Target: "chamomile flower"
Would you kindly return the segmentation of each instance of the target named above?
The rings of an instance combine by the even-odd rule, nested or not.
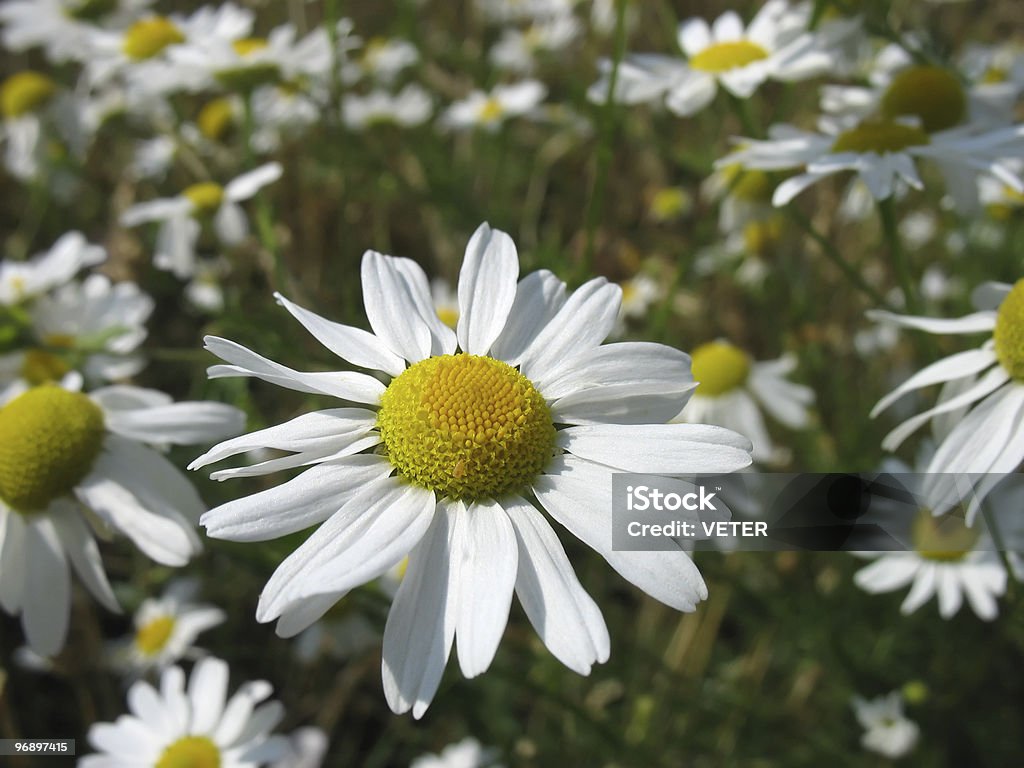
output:
[[[769,435],[761,412],[762,408],[783,425],[793,429],[804,429],[809,423],[809,409],[814,401],[813,389],[791,382],[786,377],[796,369],[796,359],[790,354],[771,361],[756,362],[740,348],[724,340],[717,340],[700,346],[692,352],[692,372],[698,387],[678,417],[685,422],[716,424],[747,435],[753,443],[753,459],[765,463],[786,461],[785,451],[774,445]]]
[[[571,15],[576,0],[476,0],[476,6],[488,23],[505,24],[512,22],[542,22],[565,16]]]
[[[33,70],[23,70],[7,77],[0,85],[0,139],[5,145],[4,164],[10,173],[20,179],[36,179],[44,162],[44,137],[51,124],[57,125],[61,123],[57,113],[62,105],[61,95],[57,83],[47,75]],[[65,99],[62,106],[68,106]]]
[[[497,751],[490,748],[484,748],[479,741],[470,736],[458,742],[448,745],[438,754],[428,754],[418,757],[410,764],[410,768],[498,768],[497,759]]]
[[[199,634],[224,622],[226,618],[224,611],[212,605],[192,603],[198,588],[198,583],[190,578],[171,581],[161,597],[145,599],[134,615],[134,633],[125,641],[119,642],[114,648],[114,661],[133,674],[164,668],[191,654],[194,650],[194,644]]]
[[[903,422],[884,437],[883,448],[893,452],[924,424],[940,418],[956,422],[943,436],[927,467],[923,492],[936,515],[948,511],[959,499],[958,482],[974,483],[976,496],[967,509],[967,524],[972,524],[980,502],[1002,477],[1016,470],[1024,460],[1024,278],[1013,285],[997,283],[984,284],[975,293],[976,312],[957,319],[941,319],[900,315],[872,310],[868,316],[878,321],[937,334],[992,334],[980,347],[951,355],[922,369],[878,402],[871,415],[876,416],[906,394],[925,387],[940,384],[944,386],[937,405]]]
[[[323,523],[274,573],[261,595],[256,616],[261,623],[278,619],[277,634],[291,636],[313,623],[350,589],[379,577],[409,555],[408,568],[391,605],[383,640],[383,687],[391,709],[422,717],[436,691],[454,641],[463,673],[472,678],[488,669],[506,624],[513,592],[517,592],[529,619],[557,659],[581,674],[608,657],[609,637],[598,607],[582,588],[542,508],[649,595],[679,610],[691,610],[707,593],[699,572],[684,551],[622,552],[612,549],[609,522],[611,475],[615,470],[672,473],[737,470],[750,464],[747,439],[718,427],[666,423],[681,409],[693,386],[687,356],[663,345],[639,343],[600,345],[616,323],[621,290],[598,277],[567,296],[564,284],[545,270],[518,279],[518,258],[510,237],[483,224],[470,239],[458,283],[459,317],[455,332],[443,324],[432,308],[427,277],[413,261],[368,251],[361,262],[364,302],[373,333],[333,323],[279,296],[280,303],[323,344],[341,357],[386,379],[355,372],[302,373],[278,364],[228,340],[207,336],[207,348],[227,363],[209,368],[211,377],[247,376],[356,404],[305,414],[287,423],[219,444],[191,464],[194,469],[261,447],[284,449],[291,454],[251,466],[214,471],[213,478],[260,475],[286,468],[313,465],[291,482],[211,509],[201,520],[209,536],[249,542],[271,539]]]
[[[651,54],[628,56],[619,68],[614,99],[626,103],[641,103],[663,99],[670,111],[681,116],[693,115],[709,105],[721,87],[738,98],[748,98],[767,80],[797,81],[830,72],[836,61],[830,51],[846,35],[858,29],[855,23],[829,26],[827,36],[808,32],[811,10],[810,3],[789,4],[786,0],[768,0],[746,27],[734,11],[726,11],[711,25],[701,18],[692,18],[679,25],[677,42],[687,59]],[[602,79],[591,87],[589,94],[594,102],[606,99],[611,69],[610,61],[602,61]]]
[[[892,759],[903,757],[915,747],[919,737],[919,726],[905,716],[903,709],[904,701],[900,691],[894,691],[888,695],[869,700],[854,695],[851,702],[856,718],[865,731],[861,738],[861,745],[866,749]]]
[[[342,68],[342,77],[347,84],[354,84],[365,77],[384,86],[390,86],[402,72],[418,63],[420,59],[419,51],[411,41],[396,38],[371,38],[359,53],[355,54]]]
[[[391,123],[401,127],[412,127],[423,124],[430,118],[433,112],[433,100],[425,89],[415,84],[408,84],[395,94],[380,90],[375,90],[365,95],[347,94],[342,105],[342,119],[351,130],[364,130],[372,126]]]
[[[48,251],[34,255],[29,261],[22,262],[6,259],[0,261],[0,306],[10,306],[30,300],[68,282],[82,269],[99,264],[106,259],[106,252],[102,246],[90,244],[80,232],[72,231],[61,236]]]
[[[162,672],[159,690],[143,680],[134,683],[128,693],[129,714],[123,715],[114,723],[96,723],[88,731],[88,742],[100,753],[82,758],[78,763],[81,768],[107,768],[113,765],[128,765],[140,768],[166,768],[182,766],[193,768],[253,768],[267,765],[288,755],[289,744],[284,737],[270,734],[284,716],[283,706],[278,701],[266,701],[273,691],[270,683],[260,680],[245,683],[227,700],[229,666],[221,659],[207,658],[196,663],[186,686],[184,671],[179,667],[170,667]]]
[[[199,235],[201,220],[212,220],[214,230],[223,245],[232,246],[241,242],[248,234],[248,222],[240,203],[251,198],[262,188],[280,178],[282,171],[281,165],[273,161],[241,175],[223,186],[213,181],[200,182],[187,187],[179,196],[140,203],[125,210],[121,217],[121,224],[131,227],[148,222],[160,222],[153,262],[158,268],[171,271],[180,278],[187,278],[194,274],[196,266],[195,245]]]
[[[801,173],[785,180],[774,191],[772,201],[775,206],[784,206],[798,194],[819,181],[839,173],[852,171],[863,181],[874,200],[884,200],[908,187],[921,190],[925,187],[916,165],[923,159],[938,163],[951,176],[961,179],[966,176],[973,185],[977,176],[990,175],[1015,189],[1024,191],[1024,184],[1014,171],[1008,158],[1018,151],[1024,138],[1024,125],[977,133],[973,127],[957,128],[930,134],[913,123],[885,119],[864,121],[860,123],[821,118],[818,131],[807,131],[785,124],[771,126],[768,140],[741,139],[741,147],[715,164],[721,166],[736,164],[748,169],[769,170],[803,169]]]
[[[479,127],[491,131],[496,131],[509,118],[525,115],[537,108],[546,96],[547,90],[543,84],[535,80],[525,80],[514,84],[496,86],[489,92],[475,90],[465,98],[450,105],[440,118],[440,123],[443,127],[454,130],[462,130]]]
[[[489,53],[490,60],[499,70],[519,74],[529,74],[535,67],[538,54],[565,51],[581,32],[581,24],[577,19],[571,16],[558,16],[550,20],[535,23],[525,30],[506,28]]]
[[[763,221],[772,217],[775,213],[771,205],[771,199],[774,186],[767,173],[760,170],[746,170],[737,164],[729,165],[722,164],[701,184],[701,194],[705,199],[719,203],[719,231],[726,235],[741,233],[748,224]]]
[[[270,768],[320,768],[327,753],[329,740],[326,733],[318,727],[307,726],[294,730],[287,738],[287,753],[271,764]]]
[[[181,567],[202,548],[193,526],[205,507],[191,483],[153,445],[184,444],[215,440],[242,430],[245,416],[235,408],[216,403],[173,403],[163,392],[126,386],[110,386],[86,395],[48,384],[26,391],[0,407],[0,604],[7,613],[20,616],[30,646],[41,655],[54,655],[64,644],[70,610],[70,569],[74,569],[88,589],[107,609],[119,610],[104,573],[98,549],[89,523],[122,533],[154,561]]]

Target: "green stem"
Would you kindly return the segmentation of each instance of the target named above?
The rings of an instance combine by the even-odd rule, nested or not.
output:
[[[920,302],[916,292],[914,279],[908,256],[902,245],[893,201],[891,197],[877,202],[884,236],[889,248],[890,255],[897,278],[904,296],[907,310],[912,314],[920,314],[921,310]]]

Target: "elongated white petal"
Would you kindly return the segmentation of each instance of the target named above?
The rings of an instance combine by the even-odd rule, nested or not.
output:
[[[393,601],[385,626],[382,655],[382,678],[385,695],[391,710],[399,715],[411,710],[415,719],[422,717],[438,688],[453,642],[456,624],[458,573],[453,569],[452,550],[453,521],[446,504],[439,503],[430,527],[416,548],[410,553],[408,567]]]
[[[239,409],[225,404],[210,402],[180,402],[171,404],[139,409],[108,412],[105,416],[106,425],[109,430],[124,437],[151,443],[192,444],[220,440],[237,434],[245,428],[245,413]]]
[[[936,568],[934,564],[927,563],[922,565],[919,569],[910,590],[901,605],[901,613],[908,615],[916,610],[929,600],[936,590]]]
[[[901,588],[913,580],[919,568],[919,561],[916,556],[899,554],[895,556],[884,556],[860,570],[854,576],[854,583],[863,590],[874,594],[888,592]]]
[[[429,328],[422,322],[406,279],[396,263],[396,259],[373,251],[367,251],[362,259],[361,274],[364,304],[368,320],[375,333],[393,353],[413,363],[428,357],[431,353],[431,334]]]
[[[324,521],[342,507],[354,494],[384,478],[392,471],[391,465],[383,458],[373,455],[357,455],[312,467],[288,482],[249,496],[230,501],[203,514],[200,520],[209,537],[237,541],[265,541],[299,531]]]
[[[224,190],[225,199],[235,202],[243,201],[253,196],[259,189],[279,179],[282,174],[282,166],[276,162],[270,162],[239,176],[227,184]]]
[[[515,298],[519,268],[518,255],[513,241],[506,233],[491,229],[485,222],[475,232],[468,243],[458,282],[459,318],[456,332],[460,348],[471,354],[486,355],[504,327]]]
[[[996,311],[986,311],[978,312],[955,319],[941,319],[901,315],[881,310],[869,310],[867,314],[868,318],[877,322],[886,322],[901,326],[925,331],[937,334],[966,334],[990,332],[994,330],[996,318]]]
[[[639,394],[654,394],[668,392],[690,392],[695,386],[691,371],[691,357],[685,353],[662,344],[641,342],[621,342],[598,346],[583,353],[550,372],[540,390],[547,400],[556,400],[599,387],[634,387]]]
[[[22,622],[29,646],[37,653],[43,656],[55,655],[63,646],[66,638],[71,608],[70,578],[67,564],[58,539],[47,520],[43,519],[25,527],[24,538],[26,570],[22,611]]]
[[[455,530],[453,540],[453,557],[457,559],[456,568],[459,574],[459,594],[456,623],[456,640],[459,663],[464,676],[471,678],[483,673],[490,666],[507,623],[518,568],[518,549],[513,528],[501,505],[491,500],[473,502],[469,509],[460,503],[451,505],[455,510]]]
[[[382,341],[372,334],[357,328],[330,321],[293,303],[279,293],[274,293],[276,300],[294,317],[322,344],[333,353],[355,365],[366,368],[383,371],[393,376],[400,374],[405,368],[405,361],[398,355],[393,353]]]
[[[286,607],[279,617],[274,631],[279,637],[286,638],[294,637],[315,623],[332,607],[348,593],[343,591],[316,595],[298,599]]]
[[[214,218],[214,228],[221,242],[228,246],[238,246],[249,234],[249,225],[245,213],[239,205],[228,200],[219,207]]]
[[[223,660],[207,657],[197,663],[190,676],[188,687],[188,696],[191,713],[189,732],[198,735],[212,735],[223,713],[229,676],[229,667]]]
[[[402,276],[413,304],[421,320],[430,331],[430,355],[435,356],[454,353],[457,347],[456,333],[441,320],[434,307],[427,277],[423,270],[415,261],[405,258],[393,258],[394,267]]]
[[[736,433],[720,427],[692,424],[617,425],[591,425],[570,427],[557,433],[556,444],[568,452],[587,460],[625,471],[661,474],[723,473],[736,471],[750,465],[750,440]]]
[[[491,356],[517,366],[535,337],[558,312],[566,299],[566,285],[548,270],[539,270],[526,275],[517,284],[515,297],[504,328],[491,346]]]
[[[2,544],[0,548],[0,605],[7,613],[16,614],[23,603],[23,591],[26,569],[25,525],[20,515],[7,509],[5,505],[0,504],[0,525],[3,529]]]
[[[707,590],[701,575],[688,555],[680,549],[654,552],[644,551],[629,552],[613,550],[612,543],[611,506],[611,471],[570,456],[562,456],[553,460],[544,474],[535,481],[533,489],[542,506],[574,535],[603,556],[620,575],[656,599],[678,610],[693,611],[697,602],[706,598]]]
[[[881,399],[872,410],[870,416],[874,418],[905,394],[915,389],[946,382],[978,373],[996,362],[996,356],[991,349],[978,349],[961,352],[942,359],[919,371],[893,391]]]
[[[501,503],[515,529],[519,550],[519,561],[515,590],[529,620],[551,653],[568,667],[579,674],[588,675],[595,662],[602,663],[608,659],[610,648],[609,634],[599,607],[581,586],[559,540],[550,526],[533,505],[519,497],[504,497]]]
[[[61,505],[54,501],[49,516],[55,534],[77,574],[91,594],[106,608],[116,613],[120,613],[121,609],[106,576],[97,544],[84,520],[72,504],[66,502]]]
[[[102,407],[106,415],[116,411],[162,406],[171,404],[173,400],[171,396],[157,390],[119,384],[100,388],[89,393],[89,397]]]

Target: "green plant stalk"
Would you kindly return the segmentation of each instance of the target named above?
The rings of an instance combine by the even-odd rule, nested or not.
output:
[[[892,197],[878,201],[878,209],[884,237],[889,248],[890,256],[896,276],[904,296],[907,310],[912,314],[920,314],[922,308],[916,291],[914,278],[907,253],[903,247],[899,231]]]

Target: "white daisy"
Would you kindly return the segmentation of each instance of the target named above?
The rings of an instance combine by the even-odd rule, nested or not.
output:
[[[44,122],[53,122],[52,115],[60,102],[60,93],[56,82],[47,75],[31,70],[23,70],[7,77],[0,86],[0,139],[5,145],[4,163],[8,171],[18,179],[36,179],[45,160]]]
[[[298,729],[288,735],[287,754],[271,764],[270,768],[320,768],[327,753],[328,739],[327,734],[318,727],[307,726]]]
[[[455,130],[462,130],[477,127],[492,131],[497,130],[508,118],[521,116],[531,112],[542,102],[547,93],[546,87],[537,80],[526,80],[513,84],[496,86],[489,92],[475,90],[465,98],[450,105],[440,118],[440,126]]]
[[[761,411],[761,407],[782,424],[793,429],[803,429],[809,425],[809,407],[814,403],[814,393],[810,388],[789,381],[786,377],[795,370],[797,361],[793,355],[787,355],[771,361],[756,362],[743,350],[723,339],[700,345],[692,354],[692,372],[698,387],[678,418],[687,422],[716,424],[747,435],[753,443],[753,459],[759,462],[775,463],[786,460],[785,451],[774,445],[769,435]]]
[[[427,754],[418,757],[410,764],[410,768],[498,768],[497,759],[497,750],[490,748],[485,748],[475,739],[470,736],[458,742],[448,745],[438,754]]]
[[[738,98],[749,98],[765,80],[797,81],[832,71],[837,63],[832,51],[844,38],[858,29],[857,22],[827,25],[825,34],[808,32],[811,10],[810,2],[791,5],[785,0],[768,0],[745,28],[738,14],[731,10],[724,13],[710,26],[702,18],[691,18],[680,25],[676,39],[687,60],[655,54],[630,55],[624,60],[618,70],[615,99],[628,104],[643,103],[664,98],[667,107],[678,116],[690,116],[703,109],[713,100],[720,86]],[[602,77],[589,90],[590,99],[599,102],[606,100],[612,66],[609,61],[601,61]]]
[[[715,164],[720,167],[736,164],[749,169],[774,170],[803,169],[802,173],[785,180],[775,189],[772,199],[774,205],[783,206],[808,187],[830,176],[847,171],[855,172],[876,200],[883,200],[908,187],[921,190],[925,187],[916,165],[921,159],[935,162],[945,171],[948,181],[957,180],[960,190],[966,177],[972,186],[980,175],[990,175],[1017,190],[1024,191],[1024,184],[1014,171],[1008,158],[1019,152],[1024,140],[1024,125],[977,133],[973,125],[929,134],[913,123],[882,119],[873,119],[856,124],[822,117],[818,131],[807,131],[783,124],[771,126],[768,140],[741,139],[741,147]]]
[[[879,311],[868,312],[874,320],[939,334],[992,334],[979,348],[950,355],[924,368],[879,401],[870,415],[876,416],[907,393],[932,385],[945,385],[937,405],[903,422],[884,437],[882,445],[888,451],[894,451],[921,426],[940,417],[955,423],[943,437],[926,470],[923,494],[938,515],[948,510],[962,498],[958,484],[973,484],[977,495],[968,507],[967,522],[972,524],[980,502],[1005,475],[1015,471],[1024,460],[1024,278],[1013,285],[997,283],[984,284],[974,294],[979,311],[957,319],[938,319],[900,315]]]
[[[361,52],[344,64],[341,71],[343,80],[351,86],[365,77],[385,86],[391,85],[402,72],[418,63],[420,55],[416,46],[409,41],[396,38],[389,39],[377,37],[369,40]]]
[[[497,69],[518,74],[529,74],[535,67],[538,54],[565,51],[581,33],[581,24],[577,19],[571,16],[561,16],[535,23],[523,31],[509,27],[503,30],[501,37],[489,51],[489,58]]]
[[[68,282],[82,269],[98,264],[106,259],[106,252],[102,246],[90,244],[80,232],[72,231],[61,236],[48,251],[34,255],[29,261],[21,262],[5,259],[0,262],[0,305],[9,306],[32,299]]]
[[[134,633],[126,640],[115,644],[113,651],[115,664],[125,667],[130,673],[135,674],[153,669],[162,669],[195,652],[194,645],[199,634],[224,622],[227,617],[224,611],[212,605],[192,603],[200,585],[193,579],[178,579],[169,583],[161,597],[145,599],[134,614]]]
[[[96,723],[89,728],[88,741],[100,753],[79,759],[79,768],[110,768],[114,766],[132,766],[136,768],[159,768],[185,766],[192,768],[254,768],[280,759],[288,753],[288,742],[284,737],[270,734],[284,716],[283,706],[277,701],[264,701],[273,693],[270,683],[260,680],[244,683],[230,699],[226,697],[229,674],[228,664],[220,659],[207,658],[198,662],[193,669],[186,689],[184,673],[180,667],[170,667],[162,673],[159,690],[143,680],[133,684],[128,693],[129,715],[122,715],[115,723]]]
[[[350,589],[376,578],[409,555],[408,570],[392,603],[383,639],[383,687],[392,710],[422,716],[436,692],[454,640],[463,674],[472,678],[488,669],[506,624],[513,591],[517,592],[526,614],[555,657],[583,675],[608,655],[608,633],[597,606],[581,587],[541,507],[640,588],[674,608],[691,611],[707,593],[699,572],[684,552],[622,552],[611,549],[610,478],[615,470],[660,473],[734,471],[750,464],[747,439],[718,427],[666,423],[683,405],[693,386],[687,356],[663,345],[639,343],[600,345],[615,324],[621,290],[598,277],[567,296],[564,284],[544,270],[518,280],[518,258],[510,237],[483,224],[470,239],[458,283],[459,319],[455,332],[443,324],[432,308],[427,278],[415,262],[367,251],[362,262],[363,299],[373,333],[333,323],[278,296],[278,301],[323,344],[346,360],[388,379],[352,372],[303,373],[281,366],[233,342],[208,336],[207,348],[228,363],[208,369],[211,377],[252,376],[296,390],[326,395],[359,405],[309,413],[290,422],[220,444],[192,463],[194,469],[263,446],[291,451],[289,456],[212,474],[219,479],[314,464],[291,482],[211,509],[201,520],[210,536],[244,541],[267,540],[323,523],[275,572],[261,595],[256,616],[261,623],[278,619],[277,633],[288,637],[310,625]]]
[[[433,112],[433,100],[424,88],[410,83],[395,94],[380,90],[375,90],[364,96],[356,94],[346,94],[342,104],[342,118],[346,125],[352,130],[363,130],[369,127],[386,123],[392,123],[401,127],[411,127],[423,124],[430,118]]]
[[[185,444],[215,440],[242,430],[245,416],[235,408],[215,403],[172,403],[168,396],[153,390],[124,386],[105,387],[87,395],[47,385],[31,389],[0,407],[0,606],[9,613],[20,616],[30,646],[42,655],[54,655],[64,644],[70,610],[69,564],[90,591],[107,609],[119,610],[105,575],[90,524],[122,533],[152,559],[170,566],[182,566],[202,548],[193,526],[205,507],[192,485],[174,465],[147,444]]]
[[[895,759],[905,756],[913,749],[919,739],[919,726],[904,715],[903,708],[903,699],[900,691],[894,691],[886,696],[868,700],[855,695],[851,701],[857,720],[866,731],[861,738],[861,745],[866,749],[880,754],[890,759]]]
[[[241,242],[248,234],[248,222],[240,203],[251,198],[262,188],[280,178],[282,171],[281,164],[270,162],[240,176],[224,185],[209,181],[192,184],[176,197],[159,199],[137,204],[124,211],[121,216],[122,225],[131,227],[148,222],[160,222],[153,263],[159,268],[171,271],[179,278],[187,278],[194,274],[196,266],[195,245],[199,235],[201,220],[212,220],[214,229],[223,245],[232,246]]]
[[[506,24],[510,22],[541,22],[572,14],[573,7],[577,0],[476,0],[475,4],[477,8],[488,22],[499,24]]]

